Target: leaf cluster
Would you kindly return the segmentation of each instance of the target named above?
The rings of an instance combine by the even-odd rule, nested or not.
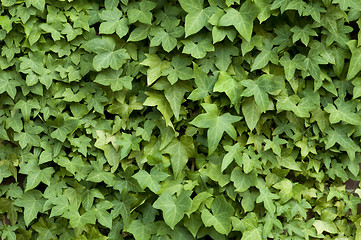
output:
[[[234,239],[238,240],[287,239],[361,239],[360,190],[361,136],[361,2],[357,0],[128,0],[0,0],[0,239],[110,239],[162,240],[171,239]]]

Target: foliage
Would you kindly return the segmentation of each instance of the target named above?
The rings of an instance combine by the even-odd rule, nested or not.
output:
[[[347,179],[360,180],[361,94],[361,2],[357,0],[139,0],[1,0],[0,9],[0,221],[0,238],[5,239],[134,239],[138,240],[193,239],[361,239],[360,188],[345,189]]]

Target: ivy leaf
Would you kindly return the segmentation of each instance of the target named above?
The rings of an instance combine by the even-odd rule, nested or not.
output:
[[[255,58],[251,68],[251,71],[258,70],[256,69],[261,69],[267,65],[270,61],[275,64],[279,61],[278,60],[277,49],[273,47],[272,43],[267,39],[261,49],[261,53],[258,54],[256,58]]]
[[[44,11],[45,5],[45,0],[25,0],[26,6],[28,9],[31,6],[33,6],[41,11]]]
[[[24,209],[24,217],[25,225],[29,227],[30,222],[36,218],[38,213],[42,212],[43,206],[45,199],[42,198],[42,193],[38,190],[30,190],[32,191],[27,191],[23,194],[21,198],[17,198],[14,202],[14,205],[25,208]]]
[[[257,175],[253,171],[247,174],[245,174],[239,167],[235,167],[237,168],[234,168],[231,174],[231,181],[234,182],[234,187],[235,185],[236,189],[235,191],[240,192],[244,192],[252,186],[254,186],[257,182]]]
[[[337,107],[337,108],[332,104],[328,104],[326,108],[325,109],[326,112],[330,113],[329,120],[331,124],[334,124],[343,121],[352,125],[357,125],[361,124],[361,116],[354,112],[355,108],[355,107],[352,102],[348,101],[349,102],[345,102],[339,98],[334,101]]]
[[[194,101],[202,99],[207,96],[212,92],[212,89],[214,85],[215,80],[211,77],[207,76],[207,75],[195,62],[193,65],[194,73],[193,77],[195,78],[195,83],[198,87],[192,91],[188,98],[189,99]]]
[[[129,226],[126,230],[128,232],[129,232],[134,235],[135,239],[144,240],[148,240],[150,239],[152,234],[155,233],[156,233],[157,228],[155,224],[156,223],[149,223],[145,224],[139,220],[133,220]]]
[[[21,82],[20,82],[18,77],[12,72],[5,71],[1,71],[0,74],[0,94],[7,92],[9,96],[13,99],[14,99],[17,91],[16,92],[16,87],[21,85]]]
[[[139,151],[140,147],[139,148],[139,144],[142,139],[133,135],[133,134],[122,133],[118,139],[114,142],[119,146],[121,146],[121,159],[123,159],[127,156],[128,156],[131,151],[132,150]]]
[[[169,103],[165,97],[162,93],[154,92],[147,92],[145,93],[149,96],[148,97],[143,104],[146,106],[157,106],[157,108],[162,114],[167,125],[168,126],[173,127],[173,125],[170,119],[173,115],[173,112],[171,107]]]
[[[79,120],[75,118],[70,117],[64,121],[57,129],[50,134],[51,137],[57,139],[62,142],[66,141],[67,135],[72,133],[78,128],[79,124]]]
[[[322,234],[324,231],[330,233],[330,234],[334,234],[338,233],[338,230],[336,224],[334,222],[323,220],[316,220],[313,222],[313,226],[316,228],[317,232],[318,235]]]
[[[39,185],[40,181],[48,185],[50,184],[50,180],[52,175],[55,171],[52,167],[48,167],[41,170],[36,159],[31,159],[27,164],[23,166],[19,172],[27,175],[25,191],[28,191],[34,188]]]
[[[39,234],[37,238],[41,240],[57,239],[55,232],[56,230],[56,225],[52,222],[47,222],[41,217],[38,222],[33,225],[32,226],[33,229]]]
[[[310,24],[308,24],[303,28],[298,27],[300,26],[295,26],[289,30],[294,33],[292,38],[294,43],[300,39],[301,39],[301,42],[306,46],[308,46],[310,36],[318,36],[318,34],[312,28]]]
[[[219,116],[218,112],[218,108],[216,104],[203,103],[202,106],[206,111],[206,113],[201,114],[189,123],[198,127],[203,128],[208,128],[207,136],[208,142],[208,154],[211,155],[216,149],[222,137],[225,131],[231,138],[235,140],[237,133],[232,124],[239,121],[243,118],[239,116],[234,116],[228,113]]]
[[[81,215],[80,214],[77,210],[73,209],[70,209],[70,210],[66,212],[61,216],[67,219],[69,219],[69,223],[71,227],[75,228],[79,227],[79,228],[83,227],[87,224],[95,224],[96,218],[96,217],[93,211],[88,211]]]
[[[202,38],[199,37],[202,35],[197,35],[198,39],[196,38],[181,40],[184,45],[182,53],[190,54],[193,58],[201,59],[205,57],[208,51],[209,52],[214,51],[214,47],[210,38],[206,37]]]
[[[40,137],[39,135],[42,131],[43,133],[43,128],[39,126],[34,126],[33,122],[30,122],[24,125],[24,132],[16,132],[14,135],[14,140],[19,142],[20,147],[23,149],[27,146],[40,146]]]
[[[156,168],[152,168],[150,172],[151,173],[146,172],[145,170],[141,170],[134,175],[133,176],[139,183],[142,188],[145,189],[147,186],[152,192],[157,193],[158,191],[161,187],[160,182],[165,180],[170,175]]]
[[[351,51],[351,58],[349,68],[348,70],[346,79],[349,80],[355,77],[361,70],[361,47],[357,47],[356,48],[357,44],[356,40],[352,40],[347,43],[347,44]]]
[[[328,149],[332,147],[336,143],[338,143],[341,147],[345,149],[350,157],[352,161],[355,157],[355,152],[357,152],[361,151],[361,148],[357,145],[355,143],[348,135],[349,129],[345,126],[338,126],[333,129],[328,130],[328,134],[325,141],[326,145],[325,148]]]
[[[110,9],[112,10],[104,10],[99,13],[99,16],[104,22],[101,23],[99,27],[99,33],[104,34],[113,34],[115,31],[119,38],[122,38],[128,33],[129,29],[128,23],[128,19],[127,19],[123,17],[122,19],[122,13],[119,9],[115,8]]]
[[[30,120],[30,116],[33,109],[37,110],[41,108],[40,107],[38,100],[34,98],[33,98],[26,101],[22,100],[20,100],[16,103],[14,107],[17,109],[20,109],[22,114],[25,121],[29,121]]]
[[[263,75],[260,77],[255,81],[251,80],[245,80],[241,81],[241,84],[247,88],[240,94],[247,97],[254,96],[255,101],[260,111],[264,112],[268,109],[269,103],[269,98],[267,92],[272,92],[276,90],[278,88],[276,84],[272,81],[273,77],[272,75]]]
[[[193,71],[191,67],[186,67],[191,63],[190,59],[180,55],[176,55],[178,56],[173,57],[171,63],[172,67],[163,70],[162,73],[163,75],[167,75],[167,77],[169,81],[172,85],[178,81],[178,79],[182,80],[186,80],[191,79],[193,75]]]
[[[240,102],[241,97],[240,92],[242,92],[243,88],[240,82],[236,81],[229,73],[222,71],[218,74],[218,79],[214,86],[213,91],[216,92],[225,92],[231,101],[232,105],[238,106]]]
[[[159,27],[153,28],[150,33],[150,34],[154,36],[151,40],[150,46],[158,46],[161,44],[164,50],[168,52],[172,51],[177,45],[177,38],[181,37],[182,36],[184,32],[183,27],[171,26],[173,27],[165,28],[166,29]]]
[[[93,64],[95,71],[99,71],[103,68],[111,67],[112,69],[117,70],[121,68],[125,62],[126,60],[130,58],[128,54],[125,49],[118,49],[118,50],[106,52],[103,52],[98,55],[95,56],[93,60]]]
[[[188,92],[188,87],[181,83],[175,83],[175,84],[165,89],[164,93],[166,98],[168,101],[175,117],[178,121],[182,103],[183,102],[185,93]]]
[[[147,82],[148,86],[152,84],[162,75],[162,71],[165,69],[169,68],[171,66],[169,61],[164,60],[162,61],[160,57],[158,55],[154,54],[145,54],[147,58],[139,64],[144,65],[149,67],[147,71]]]
[[[253,98],[248,98],[247,100],[246,98],[242,104],[242,112],[244,116],[246,123],[248,127],[251,131],[255,128],[261,116],[262,112],[259,108],[257,104]]]
[[[280,197],[281,196],[272,193],[268,188],[263,187],[259,189],[260,191],[260,195],[257,197],[256,202],[258,203],[263,202],[264,206],[269,213],[274,214],[276,210],[276,208],[273,200],[275,199],[279,199]]]
[[[151,24],[152,16],[151,10],[152,10],[157,6],[157,2],[147,1],[140,1],[142,2],[138,2],[131,4],[130,3],[130,8],[129,8],[127,13],[129,20],[130,24],[134,23],[138,21],[145,24]]]
[[[242,161],[241,160],[242,156],[241,152],[242,148],[241,148],[240,144],[236,143],[235,145],[231,146],[224,146],[224,148],[227,152],[228,153],[224,156],[221,167],[221,171],[224,171],[232,162],[234,159],[237,163]]]
[[[193,138],[183,135],[180,139],[180,141],[174,139],[164,150],[164,152],[170,154],[172,167],[176,178],[181,175],[181,173],[188,161],[188,159],[194,155],[194,151],[195,149],[193,143]]]
[[[251,3],[251,1],[245,1],[247,2],[243,3],[239,11],[233,8],[230,8],[226,9],[226,13],[219,21],[219,26],[234,26],[239,33],[246,41],[250,42],[253,30],[253,21],[256,17],[258,14],[259,10],[255,4]]]
[[[181,221],[184,216],[185,212],[190,209],[191,205],[191,201],[190,197],[191,191],[184,191],[180,193],[178,197],[174,198],[171,194],[167,193],[165,193],[161,194],[159,198],[152,204],[154,208],[162,210],[163,214],[163,217],[166,224],[173,229],[178,222]]]
[[[179,1],[182,7],[188,14],[186,15],[185,22],[185,33],[186,33],[185,37],[187,37],[200,31],[204,26],[208,25],[208,20],[215,10],[215,9],[216,8],[212,7],[203,8],[204,2],[203,0],[197,0],[191,1],[181,0]]]
[[[228,235],[232,228],[231,219],[232,215],[233,217],[234,209],[231,204],[229,204],[226,200],[222,194],[221,196],[217,196],[213,201],[211,206],[212,214],[209,210],[205,209],[202,210],[201,215],[202,220],[206,227],[214,226],[215,230],[220,233]]]
[[[257,227],[259,228],[253,228],[255,229],[245,231],[242,235],[242,236],[241,240],[261,240],[265,238],[262,238],[262,234],[263,230],[262,227]]]

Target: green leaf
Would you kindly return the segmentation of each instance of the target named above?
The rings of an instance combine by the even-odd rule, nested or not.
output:
[[[41,170],[36,159],[31,159],[27,164],[23,166],[19,172],[27,175],[25,191],[28,191],[38,186],[40,182],[42,182],[48,185],[50,184],[50,180],[52,175],[55,171],[52,167],[48,167]]]
[[[233,79],[229,73],[222,71],[218,74],[218,79],[214,86],[213,91],[216,92],[225,92],[231,101],[232,105],[239,105],[241,97],[240,93],[242,92],[243,88],[240,82],[236,81],[234,78]]]
[[[272,80],[273,76],[271,75],[263,75],[256,80],[257,81],[249,80],[245,80],[241,81],[241,84],[247,88],[240,94],[247,97],[254,96],[255,101],[261,112],[265,112],[267,110],[270,103],[269,98],[267,93],[272,92],[277,89],[276,83],[275,85]]]
[[[193,58],[201,59],[205,57],[208,51],[209,52],[214,51],[214,47],[210,38],[206,37],[199,41],[196,39],[194,39],[195,41],[187,39],[186,40],[182,40],[182,42],[184,45],[182,53],[190,54]]]
[[[257,182],[257,176],[255,172],[253,171],[247,174],[245,174],[239,167],[235,167],[231,174],[231,181],[234,182],[234,187],[235,185],[236,189],[235,191],[240,192],[244,192],[250,188],[250,187],[255,185]]]
[[[259,11],[257,7],[250,1],[245,1],[247,2],[243,3],[239,11],[233,8],[230,8],[226,9],[226,13],[219,21],[219,26],[234,26],[239,33],[246,41],[250,42],[253,30],[253,21],[256,17]]]
[[[247,100],[246,98],[242,104],[242,112],[244,116],[246,123],[248,127],[251,131],[255,128],[261,116],[262,112],[259,108],[255,101],[256,100],[252,98],[248,98]]]
[[[350,63],[347,74],[346,80],[349,80],[355,77],[361,70],[361,47],[356,47],[357,45],[356,40],[352,40],[347,43],[347,44],[351,51],[351,56]]]
[[[71,227],[76,228],[81,228],[85,226],[87,224],[95,224],[96,218],[94,212],[90,211],[83,213],[85,214],[80,215],[78,211],[74,209],[70,209],[69,211],[65,212],[62,216],[67,219],[69,219],[69,223]]]
[[[151,169],[150,174],[144,170],[141,170],[133,176],[139,183],[142,188],[145,189],[147,186],[152,192],[157,193],[158,191],[161,187],[160,182],[164,181],[165,179],[169,177],[169,174],[166,173],[156,168],[152,168],[152,171]]]
[[[166,224],[173,229],[176,224],[180,221],[181,221],[184,216],[185,212],[190,209],[191,205],[191,201],[190,196],[191,192],[189,191],[184,191],[180,193],[178,197],[174,198],[171,194],[167,193],[165,193],[161,194],[159,198],[152,204],[154,208],[162,210],[163,214],[163,217]]]
[[[30,116],[33,109],[37,110],[41,108],[40,107],[38,100],[34,98],[31,99],[26,101],[22,100],[20,100],[16,103],[14,107],[17,109],[20,109],[22,114],[25,121],[29,121],[30,120]]]
[[[26,7],[30,8],[28,7],[33,6],[41,11],[44,11],[45,5],[45,0],[25,0],[26,6]]]
[[[154,83],[157,79],[161,77],[162,73],[163,70],[168,68],[171,66],[169,61],[164,60],[162,61],[160,57],[158,55],[152,54],[146,54],[146,59],[139,64],[147,66],[149,67],[147,71],[147,82],[148,86]]]
[[[42,131],[43,133],[43,128],[39,126],[34,126],[33,122],[31,122],[24,125],[24,132],[16,132],[14,135],[14,140],[19,142],[20,147],[23,149],[27,146],[40,146],[40,137],[39,135]]]
[[[173,127],[173,125],[170,119],[173,115],[173,112],[171,107],[169,103],[165,97],[162,93],[154,92],[146,92],[146,93],[148,96],[144,103],[142,103],[146,106],[157,106],[157,108],[162,114],[167,125],[168,126]]]
[[[1,71],[0,74],[0,94],[7,92],[9,96],[13,99],[15,98],[16,92],[17,92],[16,87],[21,85],[21,82],[20,82],[18,77],[13,72]]]
[[[27,191],[23,194],[21,198],[19,198],[14,201],[14,205],[25,208],[24,209],[24,217],[25,225],[28,227],[32,220],[36,219],[37,216],[39,212],[42,212],[44,201],[44,199],[42,199],[42,193],[38,190],[30,190],[32,191]]]
[[[242,154],[241,155],[242,146],[241,148],[240,144],[237,143],[232,146],[224,146],[224,148],[227,152],[228,153],[224,156],[221,167],[221,171],[224,171],[232,162],[234,159],[237,163],[240,162],[241,162]]]
[[[235,140],[237,133],[231,124],[239,121],[243,118],[239,116],[234,116],[228,113],[219,116],[218,109],[217,105],[213,104],[205,103],[201,105],[206,111],[206,113],[201,114],[189,123],[201,128],[208,128],[207,134],[208,144],[208,154],[211,155],[216,149],[222,137],[225,131],[231,138]]]
[[[215,52],[216,59],[215,64],[220,71],[227,71],[228,68],[232,61],[232,57],[230,56],[238,56],[239,52],[239,49],[232,44],[228,42],[226,43],[228,44],[222,44],[216,45]]]
[[[262,46],[261,51],[254,60],[253,65],[252,63],[251,71],[258,70],[256,69],[261,69],[267,65],[270,61],[275,64],[279,61],[278,60],[277,49],[272,47],[274,46],[272,44],[268,39],[265,41],[265,45]]]
[[[79,120],[75,118],[68,118],[70,119],[66,119],[56,130],[52,132],[50,136],[62,142],[66,141],[67,135],[72,133],[78,128],[79,124]]]
[[[290,29],[291,32],[293,32],[293,36],[292,37],[293,43],[301,39],[301,42],[306,46],[308,46],[310,36],[318,36],[318,34],[312,28],[310,24],[308,24],[303,28],[298,27],[300,26],[296,26]]]
[[[328,149],[332,147],[336,143],[337,143],[345,150],[346,150],[352,160],[353,160],[355,156],[355,152],[357,152],[361,151],[361,148],[357,145],[355,143],[348,135],[349,129],[345,126],[338,126],[333,129],[328,130],[328,134],[325,141],[326,145],[326,149]]]
[[[100,24],[99,29],[99,33],[104,34],[111,34],[115,33],[120,37],[118,38],[122,38],[128,33],[129,29],[128,23],[128,19],[124,18],[120,18],[122,17],[122,13],[119,9],[115,8],[110,9],[112,10],[104,10],[99,13],[99,15],[100,19],[104,21]]]
[[[214,85],[215,79],[211,77],[207,76],[207,75],[198,65],[194,63],[193,65],[194,73],[193,77],[195,78],[195,83],[197,86],[188,97],[188,99],[195,101],[198,100],[202,99],[207,96],[212,92],[212,89]]]
[[[245,231],[242,235],[242,236],[241,240],[261,240],[265,238],[262,238],[262,229],[263,231],[262,227],[257,227],[259,228],[253,228],[255,229]]]
[[[152,234],[155,233],[156,233],[157,228],[154,223],[149,223],[145,224],[143,223],[139,220],[133,220],[129,226],[126,230],[128,232],[129,232],[134,235],[135,239],[144,240],[148,240],[150,239]]]
[[[336,224],[334,222],[322,220],[316,220],[313,222],[313,226],[316,228],[318,236],[319,235],[323,233],[323,232],[327,232],[331,234],[335,234],[339,232],[338,231]]]
[[[330,113],[329,119],[331,124],[334,124],[343,121],[352,125],[357,125],[361,124],[361,116],[354,112],[355,110],[355,106],[351,103],[353,102],[345,102],[339,98],[335,101],[337,108],[333,105],[329,103],[325,109],[326,112]]]
[[[274,214],[276,210],[276,207],[273,200],[281,198],[280,197],[280,196],[273,193],[267,188],[263,187],[262,187],[258,190],[260,190],[260,194],[257,198],[255,203],[259,203],[263,202],[264,206],[269,213]]]
[[[128,59],[130,59],[129,55],[128,54],[125,49],[117,49],[119,50],[108,52],[103,52],[95,56],[93,60],[93,66],[96,71],[99,71],[104,68],[110,67],[115,70],[117,70],[121,68]]]
[[[181,174],[188,161],[188,159],[194,155],[194,151],[193,138],[183,135],[180,139],[180,141],[175,139],[164,149],[164,152],[170,154],[172,167],[176,178],[179,176],[183,176]]]
[[[158,46],[161,44],[164,50],[168,52],[172,51],[177,45],[177,38],[181,37],[183,35],[184,31],[182,27],[172,26],[171,28],[165,29],[159,27],[151,30],[150,34],[154,36],[151,40],[151,42],[150,46]]]
[[[231,220],[232,215],[233,217],[234,209],[231,204],[229,204],[226,200],[222,194],[221,196],[217,196],[213,201],[211,206],[212,214],[209,210],[205,209],[202,210],[201,215],[202,220],[206,227],[208,227],[213,226],[217,232],[228,235],[232,229]]]
[[[184,100],[184,96],[187,91],[188,93],[188,89],[184,84],[180,83],[176,83],[173,85],[165,89],[164,94],[169,103],[174,115],[177,120],[179,120],[179,116],[181,108],[181,105]]]
[[[39,221],[32,225],[32,228],[39,234],[37,238],[41,240],[46,240],[55,239],[56,237],[56,235],[54,231],[56,231],[56,226],[53,222],[49,222],[49,223],[44,220],[44,218],[40,218]]]

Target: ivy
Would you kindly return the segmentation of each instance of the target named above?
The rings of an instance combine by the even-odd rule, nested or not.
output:
[[[361,6],[359,0],[170,0],[93,0],[0,0],[0,239],[134,239],[138,240],[183,239],[255,239],[361,239],[360,197],[361,77]]]

